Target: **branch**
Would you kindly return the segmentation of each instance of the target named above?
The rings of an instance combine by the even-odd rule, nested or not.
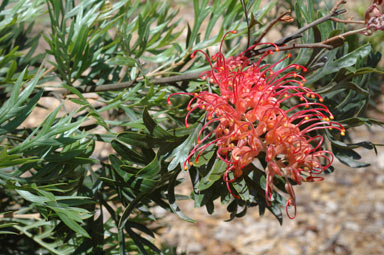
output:
[[[140,80],[133,80],[133,81],[111,84],[107,84],[99,86],[91,86],[77,87],[78,90],[83,93],[98,92],[113,91],[117,91],[131,87],[134,84],[140,82]],[[157,84],[163,84],[179,82],[184,81],[194,80],[198,79],[201,74],[201,72],[191,72],[193,73],[188,73],[174,76],[151,79],[150,78],[150,82]]]
[[[247,48],[251,47],[250,46],[250,25],[248,16],[248,12],[244,0],[241,0],[242,7],[245,15],[247,26]]]
[[[9,212],[11,213],[8,213],[0,215],[0,219],[8,219],[6,218],[13,219],[31,219],[40,220],[41,218],[39,213],[25,214],[14,214],[13,212]]]
[[[289,45],[285,45],[286,43],[301,37],[303,32],[324,22],[331,20],[336,22],[349,23],[356,23],[360,24],[360,22],[354,21],[347,21],[335,18],[337,16],[346,12],[345,9],[338,10],[339,7],[347,1],[341,0],[334,7],[329,14],[314,21],[299,29],[294,33],[280,39],[275,44],[279,46],[279,51],[284,51],[303,48],[319,48],[332,49],[337,46],[332,43],[340,39],[344,40],[346,36],[358,33],[367,30],[364,28],[348,32],[328,39],[319,43],[299,44],[293,43]],[[102,85],[100,86],[85,86],[77,87],[78,90],[83,93],[117,91],[128,88],[137,83],[142,81],[145,77],[140,77],[139,79],[127,82]],[[167,77],[149,79],[150,83],[161,84],[166,84],[199,79],[201,72],[193,72]],[[250,50],[245,53],[245,56],[249,58],[260,55],[274,47],[272,46],[266,46],[256,50]],[[257,44],[273,26],[283,17],[290,12],[285,12],[272,21],[256,41]],[[53,92],[62,92],[57,90]],[[68,91],[64,91],[64,93],[68,93]]]
[[[130,87],[137,83],[143,81],[143,78],[139,79],[126,82],[108,84],[97,86],[91,86],[89,85],[76,87],[76,89],[82,93],[104,92],[111,91],[119,91]],[[190,73],[183,74],[167,77],[157,78],[153,79],[149,79],[150,82],[156,84],[165,84],[186,81],[195,80],[199,78],[202,72],[192,72]],[[56,96],[62,94],[72,94],[65,89],[57,89],[51,90],[45,89],[42,96],[45,97]]]
[[[322,43],[328,45],[332,45],[336,40],[340,40],[340,39],[344,41],[345,39],[345,37],[355,34],[363,32],[368,30],[369,29],[366,27],[351,31],[338,35],[335,36],[323,41]]]
[[[332,8],[331,13],[336,12],[339,8],[340,6],[347,3],[347,1],[345,0],[340,0],[340,1],[336,3],[336,5]]]
[[[274,43],[279,46],[283,45],[288,42],[298,38],[302,38],[302,33],[309,29],[322,23],[327,21],[332,20],[333,17],[337,16],[346,12],[346,11],[347,10],[343,9],[341,10],[333,10],[327,15],[318,19],[307,25],[297,30],[296,32],[278,40],[278,41]],[[247,57],[252,57],[260,54],[260,51],[266,52],[264,51],[273,48],[273,46],[267,46],[257,50],[251,50],[245,53],[246,58]]]
[[[323,17],[318,19],[307,25],[298,30],[293,34],[284,38],[281,39],[277,42],[276,43],[277,45],[281,45],[291,40],[301,37],[301,34],[305,31],[322,23],[331,20],[336,16],[346,13],[347,11],[344,9],[338,10],[341,5],[346,3],[346,0],[340,0],[332,9],[329,14]]]
[[[285,46],[279,47],[279,51],[285,51],[294,49],[307,48],[313,48],[311,49],[318,48],[333,49],[334,47],[330,45],[327,45],[323,43],[316,43],[300,44],[292,43],[291,45],[287,45]],[[264,50],[266,51],[260,52],[263,53],[268,50]]]
[[[347,20],[339,19],[334,17],[330,19],[332,20],[332,21],[340,23],[351,24],[365,24],[365,22],[360,20]]]
[[[269,24],[265,30],[263,32],[256,40],[253,44],[255,44],[260,43],[260,42],[264,37],[272,28],[276,23],[280,21],[283,17],[291,13],[290,9],[289,11],[287,11],[283,13],[279,16],[276,18],[271,22]]]
[[[287,42],[297,38],[300,38],[302,33],[309,29],[318,25],[322,23],[330,20],[334,17],[342,14],[346,12],[345,8],[341,10],[338,10],[334,11],[327,15],[318,19],[307,25],[299,29],[294,33],[288,36],[283,38],[276,42],[277,45],[281,45]]]

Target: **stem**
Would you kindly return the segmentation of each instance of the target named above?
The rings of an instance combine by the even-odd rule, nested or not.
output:
[[[340,6],[347,3],[347,1],[345,0],[340,0],[340,2],[339,0],[333,8],[332,7],[331,13],[334,12],[336,12],[339,8]]]
[[[331,18],[332,21],[340,23],[351,24],[365,24],[365,22],[364,21],[356,20],[345,20],[333,17],[334,18]]]
[[[281,20],[281,18],[282,18],[287,15],[291,13],[290,9],[289,11],[287,11],[283,13],[272,21],[272,23],[271,21],[265,30],[264,30],[262,34],[258,37],[254,43],[255,44],[259,43],[264,37],[272,28],[275,24]],[[249,47],[250,46],[246,47],[249,48]]]
[[[327,15],[318,19],[307,25],[299,29],[294,33],[290,35],[279,40],[276,44],[280,45],[297,38],[302,36],[300,35],[307,30],[318,25],[322,23],[330,20],[334,17],[342,14],[346,12],[345,8],[341,10],[338,10],[334,11]]]
[[[299,29],[294,33],[282,38],[276,42],[274,43],[279,46],[280,46],[288,42],[301,37],[302,36],[301,34],[307,30],[322,23],[330,20],[334,17],[344,13],[347,11],[344,9],[341,10],[337,10],[331,11],[331,13],[314,21],[311,23]],[[266,49],[267,50],[268,50],[272,47],[271,46],[267,46],[257,50],[251,50],[247,52],[246,52],[245,56],[248,57],[252,57],[260,54],[259,51],[263,50],[264,53]]]
[[[317,43],[299,44],[293,43],[293,44],[285,46],[279,47],[279,51],[285,51],[294,49],[307,48],[320,48],[333,49],[333,46],[322,43]],[[263,53],[267,51],[269,49],[266,49],[262,51],[260,52]]]
[[[134,81],[125,82],[121,83],[109,84],[98,86],[91,86],[77,87],[78,90],[83,93],[98,92],[112,91],[116,91],[131,87],[134,84],[140,82],[140,80],[132,80]],[[191,72],[193,73],[188,73],[174,76],[157,78],[155,79],[150,79],[150,83],[151,82],[155,84],[164,84],[177,82],[184,81],[194,80],[198,79],[201,74],[200,72]]]
[[[241,0],[242,7],[245,15],[247,26],[247,48],[251,47],[250,46],[250,25],[248,16],[248,12],[244,0]]]
[[[366,27],[355,30],[344,33],[330,38],[322,42],[322,44],[331,44],[336,40],[340,39],[344,41],[345,39],[345,37],[355,34],[363,32],[368,30],[369,29],[365,28]]]

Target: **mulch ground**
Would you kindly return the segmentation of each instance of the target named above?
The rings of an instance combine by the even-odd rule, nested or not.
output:
[[[336,161],[335,165],[336,171],[327,177],[323,182],[315,183],[307,183],[295,188],[297,199],[297,219],[291,220],[285,216],[282,227],[268,211],[263,217],[259,216],[257,208],[249,210],[246,216],[229,222],[224,221],[230,217],[224,206],[217,202],[214,215],[209,215],[204,208],[193,208],[193,200],[183,201],[180,205],[185,214],[198,221],[194,224],[183,221],[176,216],[167,214],[160,222],[163,227],[160,239],[164,242],[178,247],[178,252],[190,255],[213,255],[220,254],[243,255],[321,255],[335,254],[340,255],[379,255],[384,254],[384,148],[378,148],[378,156],[372,151],[360,150],[363,159],[371,163],[369,167],[357,169],[349,168]],[[382,127],[375,127],[370,130],[363,128],[353,131],[356,141],[373,140],[377,143],[384,143],[384,135]],[[189,194],[190,186],[187,180],[180,189],[180,193]]]

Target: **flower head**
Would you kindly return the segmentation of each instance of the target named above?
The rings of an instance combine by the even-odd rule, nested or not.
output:
[[[205,54],[211,65],[211,70],[203,73],[200,78],[208,80],[219,87],[220,94],[206,91],[192,94],[184,93],[193,96],[188,105],[189,112],[186,117],[185,122],[188,127],[188,118],[192,111],[199,109],[206,111],[207,121],[198,134],[197,144],[191,151],[185,162],[185,168],[197,161],[204,151],[214,143],[217,147],[217,156],[226,163],[227,167],[224,176],[228,189],[234,197],[240,198],[231,191],[230,183],[242,176],[244,168],[253,162],[255,158],[264,155],[267,163],[266,171],[266,200],[269,205],[272,201],[273,189],[273,178],[277,175],[286,179],[286,190],[291,198],[286,203],[287,210],[290,205],[295,206],[295,195],[288,178],[292,179],[297,183],[318,181],[322,179],[319,175],[331,165],[333,160],[333,154],[321,148],[323,137],[319,135],[314,135],[316,130],[329,129],[337,130],[344,136],[345,131],[342,125],[332,120],[333,116],[327,107],[322,104],[322,97],[308,88],[304,87],[305,78],[300,74],[306,71],[305,67],[295,64],[290,64],[285,67],[278,69],[278,65],[292,56],[290,54],[273,64],[264,64],[265,58],[280,49],[275,44],[265,43],[275,49],[266,51],[259,59],[252,61],[244,56],[245,51],[237,56],[225,58],[220,49],[210,60],[204,52],[198,50],[192,54],[193,58],[197,51]],[[261,44],[251,46],[249,50]]]

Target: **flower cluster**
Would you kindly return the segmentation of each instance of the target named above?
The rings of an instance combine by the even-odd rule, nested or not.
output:
[[[383,14],[384,8],[384,1],[382,0],[374,0],[371,6],[366,10],[365,15],[365,24],[366,24],[369,31],[364,33],[367,35],[371,35],[374,32],[378,30],[384,31],[384,12]]]
[[[332,121],[333,117],[328,108],[322,104],[323,98],[304,86],[305,79],[300,73],[305,72],[306,68],[296,64],[290,64],[285,67],[276,70],[284,60],[291,58],[290,54],[273,64],[264,64],[265,58],[280,49],[272,43],[265,43],[275,49],[266,51],[260,58],[253,61],[244,56],[245,51],[237,56],[225,58],[221,51],[222,44],[218,53],[212,57],[212,61],[207,57],[211,65],[211,70],[202,74],[201,78],[209,80],[211,84],[216,84],[219,88],[220,94],[204,91],[197,93],[175,93],[186,94],[193,96],[189,103],[185,123],[188,127],[188,116],[198,108],[207,112],[206,122],[199,133],[196,146],[191,151],[185,163],[185,169],[194,162],[198,162],[199,158],[206,149],[214,144],[217,146],[217,156],[226,163],[227,167],[224,177],[229,190],[234,197],[240,198],[231,191],[230,184],[242,175],[244,167],[252,163],[257,156],[265,155],[266,166],[266,200],[269,205],[272,199],[273,191],[273,178],[277,175],[287,179],[285,188],[291,198],[287,200],[286,206],[288,217],[288,206],[295,206],[295,195],[288,178],[299,184],[303,182],[311,182],[323,179],[319,175],[331,165],[333,160],[333,154],[321,148],[324,137],[313,131],[324,129],[332,129],[340,131],[343,136],[345,131],[342,125],[336,122]],[[261,44],[251,46],[249,50]]]

